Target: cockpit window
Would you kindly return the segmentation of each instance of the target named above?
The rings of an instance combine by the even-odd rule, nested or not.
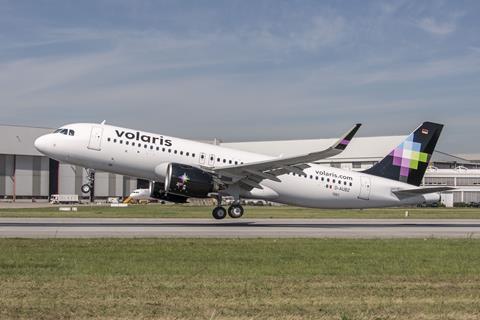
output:
[[[75,135],[75,131],[73,130],[62,128],[60,128],[56,130],[55,129],[54,133],[59,133],[65,135],[73,136]]]

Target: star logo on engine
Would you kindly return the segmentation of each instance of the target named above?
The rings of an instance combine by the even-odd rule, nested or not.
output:
[[[178,189],[185,191],[187,187],[186,185],[189,180],[190,182],[190,179],[185,172],[183,175],[178,177],[179,180],[176,185]]]

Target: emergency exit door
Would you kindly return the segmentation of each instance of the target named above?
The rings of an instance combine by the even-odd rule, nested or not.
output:
[[[101,144],[103,133],[103,127],[99,126],[94,126],[93,128],[92,126],[91,133],[88,148],[94,150],[100,151],[101,149]]]
[[[360,193],[358,197],[358,198],[366,200],[369,200],[369,198],[371,190],[371,181],[369,177],[361,177],[361,180]]]

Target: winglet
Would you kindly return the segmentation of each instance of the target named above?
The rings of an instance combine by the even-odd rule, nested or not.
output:
[[[341,137],[333,147],[335,149],[344,151],[348,145],[351,141],[361,126],[363,124],[357,123],[353,128],[348,131],[345,135]]]

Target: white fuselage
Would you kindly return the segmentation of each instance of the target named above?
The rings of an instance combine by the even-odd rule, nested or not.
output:
[[[73,131],[66,134],[52,133],[41,137],[34,143],[38,150],[53,159],[89,168],[155,181],[163,182],[165,178],[154,169],[164,163],[176,163],[199,167],[218,168],[224,166],[269,160],[274,158],[264,155],[247,152],[189,140],[107,125],[80,123],[61,127]],[[246,198],[254,198],[307,207],[328,208],[354,208],[385,207],[419,203],[436,200],[439,196],[435,194],[419,196],[400,201],[391,191],[411,189],[411,185],[358,172],[350,171],[310,163],[310,167],[304,170],[305,176],[290,173],[279,176],[279,182],[265,179],[260,183],[263,189],[254,188],[250,192],[238,187],[231,187],[221,192],[227,195],[236,195]]]

